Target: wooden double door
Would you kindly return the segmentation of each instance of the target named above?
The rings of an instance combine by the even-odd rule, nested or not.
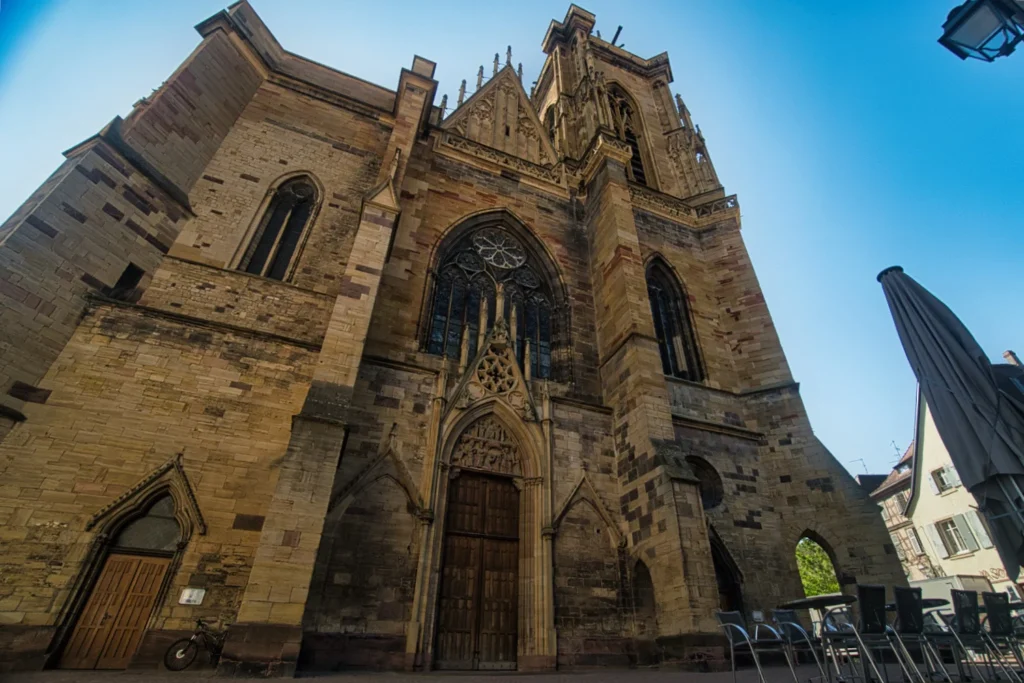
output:
[[[60,664],[62,668],[79,669],[125,669],[137,649],[143,636],[171,558],[115,553],[109,555],[63,652]]]
[[[519,543],[519,493],[510,479],[463,473],[450,484],[439,601],[435,666],[442,669],[515,669],[518,638],[517,628]]]

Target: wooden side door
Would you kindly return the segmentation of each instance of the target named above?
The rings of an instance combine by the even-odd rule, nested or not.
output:
[[[170,558],[149,557],[112,553],[107,559],[61,658],[61,667],[70,669],[125,668],[141,640]]]
[[[518,492],[510,480],[465,473],[451,482],[440,590],[436,654],[436,666],[442,669],[514,669],[516,665],[517,641],[518,517]]]

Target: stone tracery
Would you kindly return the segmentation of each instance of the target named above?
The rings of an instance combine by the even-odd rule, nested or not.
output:
[[[500,313],[506,326],[512,358],[525,369],[528,360],[531,377],[546,378],[551,375],[552,301],[549,287],[524,246],[510,231],[499,225],[487,225],[461,238],[442,255],[434,292],[427,349],[431,353],[459,358],[464,343],[468,344],[467,355],[472,358],[477,352],[480,341],[495,326],[496,316]]]

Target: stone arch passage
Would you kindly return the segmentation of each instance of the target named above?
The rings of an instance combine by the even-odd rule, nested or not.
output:
[[[809,597],[816,595],[838,592],[841,590],[838,567],[835,563],[835,555],[830,545],[815,532],[808,530],[801,535],[795,549],[797,567],[805,595]]]

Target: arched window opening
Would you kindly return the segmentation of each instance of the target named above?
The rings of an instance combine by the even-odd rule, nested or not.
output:
[[[613,127],[617,136],[628,145],[633,152],[627,172],[629,179],[641,184],[648,185],[639,141],[642,136],[642,129],[639,118],[628,95],[618,86],[612,85],[608,91],[608,100],[611,111]]]
[[[655,260],[648,266],[646,275],[648,291],[655,331],[665,374],[692,381],[702,381],[704,377],[686,298],[671,271],[660,260]]]
[[[556,135],[556,127],[555,106],[551,105],[547,110],[545,114],[544,121],[545,127],[548,133],[552,145],[555,145]]]
[[[632,576],[631,589],[633,601],[636,633],[637,637],[651,639],[657,636],[657,617],[654,584],[649,570],[643,562],[638,560],[634,566]]]
[[[720,476],[712,465],[701,458],[694,456],[690,456],[685,459],[690,465],[698,481],[702,504],[704,510],[710,510],[720,506],[724,499],[724,485]]]
[[[181,529],[174,515],[174,500],[169,494],[165,494],[152,503],[144,515],[129,522],[118,532],[113,546],[120,549],[159,551],[174,551],[181,538]]]
[[[281,185],[274,194],[238,266],[239,270],[277,280],[285,279],[302,236],[309,222],[316,204],[317,194],[316,188],[309,178],[300,176]]]
[[[490,331],[494,324],[500,293],[503,314],[518,361],[524,369],[528,353],[531,377],[546,378],[551,377],[552,335],[552,296],[541,269],[517,238],[502,226],[489,225],[463,235],[442,254],[434,291],[427,347],[429,353],[456,359],[460,357],[463,338],[468,346],[468,357],[475,357],[480,339]]]
[[[818,542],[805,534],[796,545],[796,555],[797,565],[805,595],[809,597],[822,594],[837,593],[841,590],[837,571],[830,553]]]

